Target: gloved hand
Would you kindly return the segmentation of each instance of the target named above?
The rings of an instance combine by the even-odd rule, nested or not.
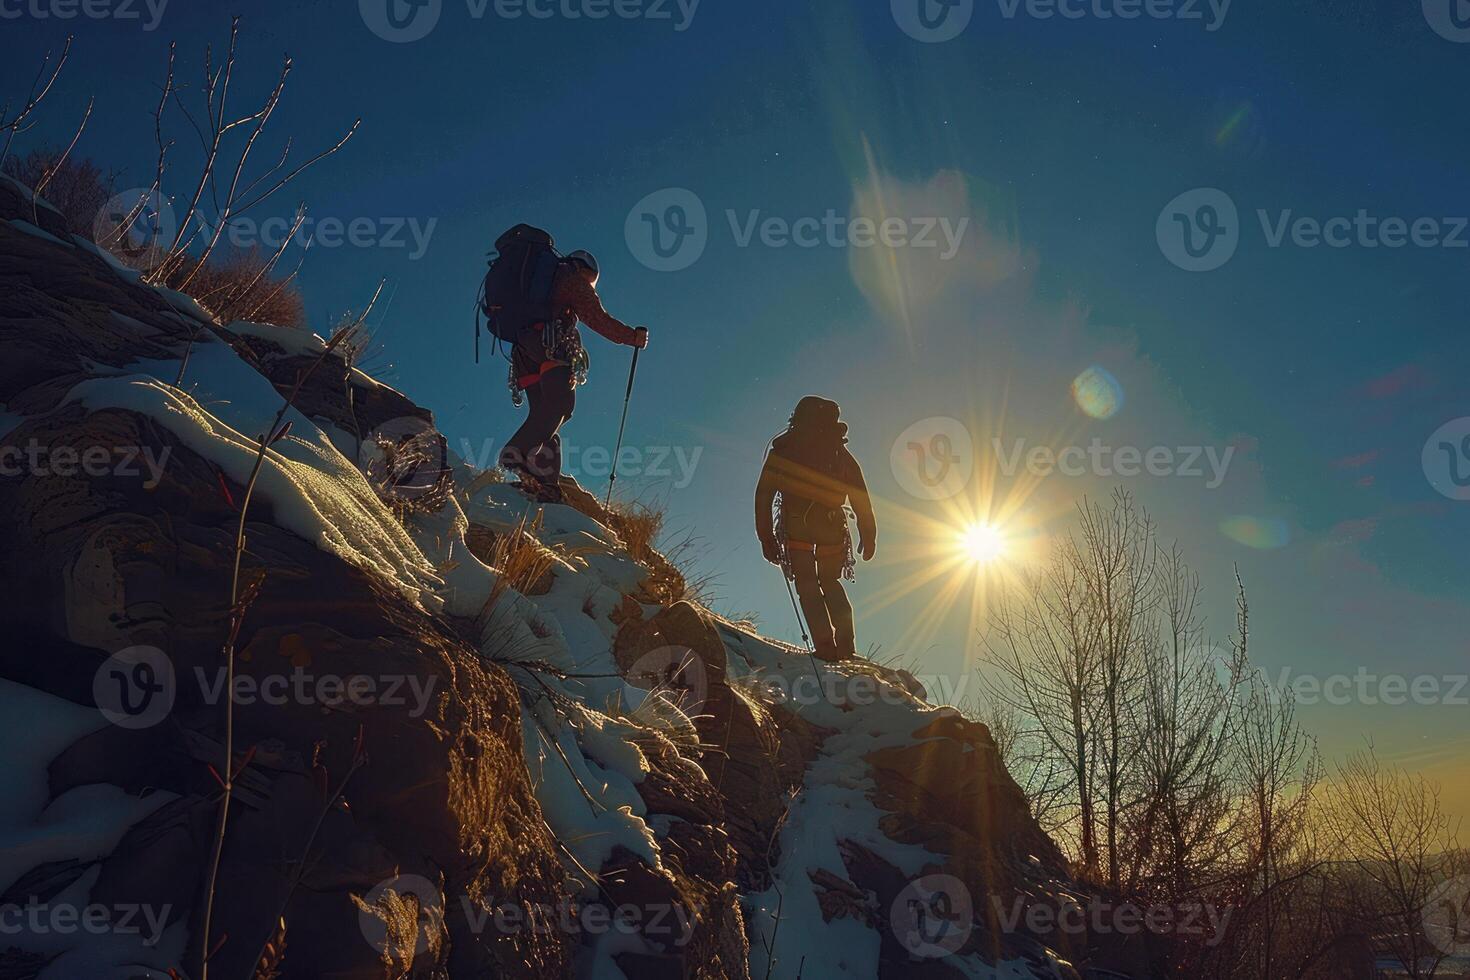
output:
[[[632,344],[635,348],[642,350],[647,348],[649,343],[649,332],[647,328],[640,326],[635,329],[635,337]]]
[[[779,546],[773,537],[762,540],[762,552],[765,559],[772,564],[781,565],[781,554]]]
[[[876,538],[861,537],[860,541],[859,550],[864,561],[871,561],[876,553]]]

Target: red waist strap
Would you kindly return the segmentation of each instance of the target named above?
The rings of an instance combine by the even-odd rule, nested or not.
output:
[[[544,360],[540,365],[536,373],[518,377],[517,383],[521,389],[525,389],[539,382],[549,370],[559,365],[561,363],[553,360]],[[530,328],[539,332],[545,331],[546,323],[542,321],[531,324]]]
[[[540,382],[547,372],[555,368],[565,366],[563,362],[554,360],[547,360],[542,362],[536,374],[517,377],[517,384],[524,389]]]

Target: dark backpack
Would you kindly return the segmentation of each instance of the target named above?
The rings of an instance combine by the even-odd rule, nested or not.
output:
[[[495,243],[496,256],[491,260],[483,285],[480,310],[486,316],[489,333],[499,341],[515,345],[534,324],[548,321],[552,318],[551,295],[561,258],[549,233],[526,224],[518,224],[499,237]],[[476,331],[476,356],[478,361],[479,327]]]

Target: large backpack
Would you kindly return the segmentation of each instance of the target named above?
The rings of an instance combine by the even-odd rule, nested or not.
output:
[[[495,243],[496,255],[490,263],[483,286],[479,310],[487,317],[489,333],[499,341],[515,345],[535,323],[549,321],[552,315],[551,295],[561,258],[549,233],[526,224],[518,224],[499,237]],[[479,326],[476,330],[476,360],[479,355]]]

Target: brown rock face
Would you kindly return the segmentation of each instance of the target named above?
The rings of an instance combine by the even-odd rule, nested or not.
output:
[[[791,792],[797,787],[822,735],[801,719],[779,707],[769,708],[728,682],[726,650],[714,619],[690,604],[681,602],[660,611],[651,620],[627,622],[619,633],[614,651],[621,668],[626,672],[650,653],[666,649],[697,658],[701,686],[696,720],[702,744],[712,747],[698,759],[718,794],[723,810],[723,826],[738,857],[737,879],[742,890],[762,890],[768,886],[776,832]]]
[[[479,925],[477,911],[499,904],[556,905],[564,900],[563,871],[527,778],[522,755],[518,693],[506,675],[381,581],[273,524],[270,504],[255,500],[247,524],[246,577],[265,576],[240,628],[236,669],[242,692],[233,721],[239,782],[230,816],[215,906],[214,938],[227,937],[212,961],[217,976],[248,976],[257,953],[286,919],[285,977],[567,976],[572,966],[570,938],[503,933]],[[0,676],[86,708],[94,706],[93,678],[111,655],[140,644],[160,651],[173,666],[177,698],[160,722],[137,732],[106,726],[69,747],[50,766],[51,796],[100,782],[140,798],[166,793],[172,798],[130,829],[112,853],[95,861],[35,867],[3,899],[23,903],[97,870],[93,902],[168,905],[193,936],[182,971],[197,963],[201,901],[220,792],[210,767],[223,771],[224,699],[219,692],[236,521],[244,490],[154,422],[133,412],[69,407],[23,422],[5,442],[48,447],[143,447],[170,454],[161,482],[149,489],[140,476],[32,473],[0,480],[0,612],[11,638],[0,650]],[[51,410],[94,362],[117,367],[139,357],[178,357],[193,329],[154,294],[125,282],[82,247],[67,248],[0,224],[0,401],[19,414]],[[387,879],[411,875],[430,882],[443,915],[417,956],[401,955],[392,973],[365,933],[356,901]],[[372,698],[345,696],[352,677],[376,684]],[[17,201],[0,188],[0,216],[15,213]],[[273,680],[286,685],[283,697],[266,696]],[[427,920],[415,915],[408,938]]]
[[[897,842],[919,845],[946,859],[925,873],[944,873],[965,882],[972,896],[978,924],[968,946],[990,960],[1013,956],[1043,942],[1054,947],[1067,937],[1051,933],[1034,938],[1008,924],[1008,913],[1036,902],[1051,904],[1055,897],[1040,886],[1067,878],[1066,864],[1056,845],[1033,820],[1025,796],[1005,769],[988,728],[957,715],[944,716],[914,732],[915,743],[876,751],[867,756],[876,785],[870,799],[886,814],[880,823],[885,834]],[[891,902],[905,882],[879,870],[883,860],[853,844],[844,857],[861,881],[883,880],[888,887],[878,890],[880,902]],[[907,959],[902,949],[885,949],[897,963]]]

